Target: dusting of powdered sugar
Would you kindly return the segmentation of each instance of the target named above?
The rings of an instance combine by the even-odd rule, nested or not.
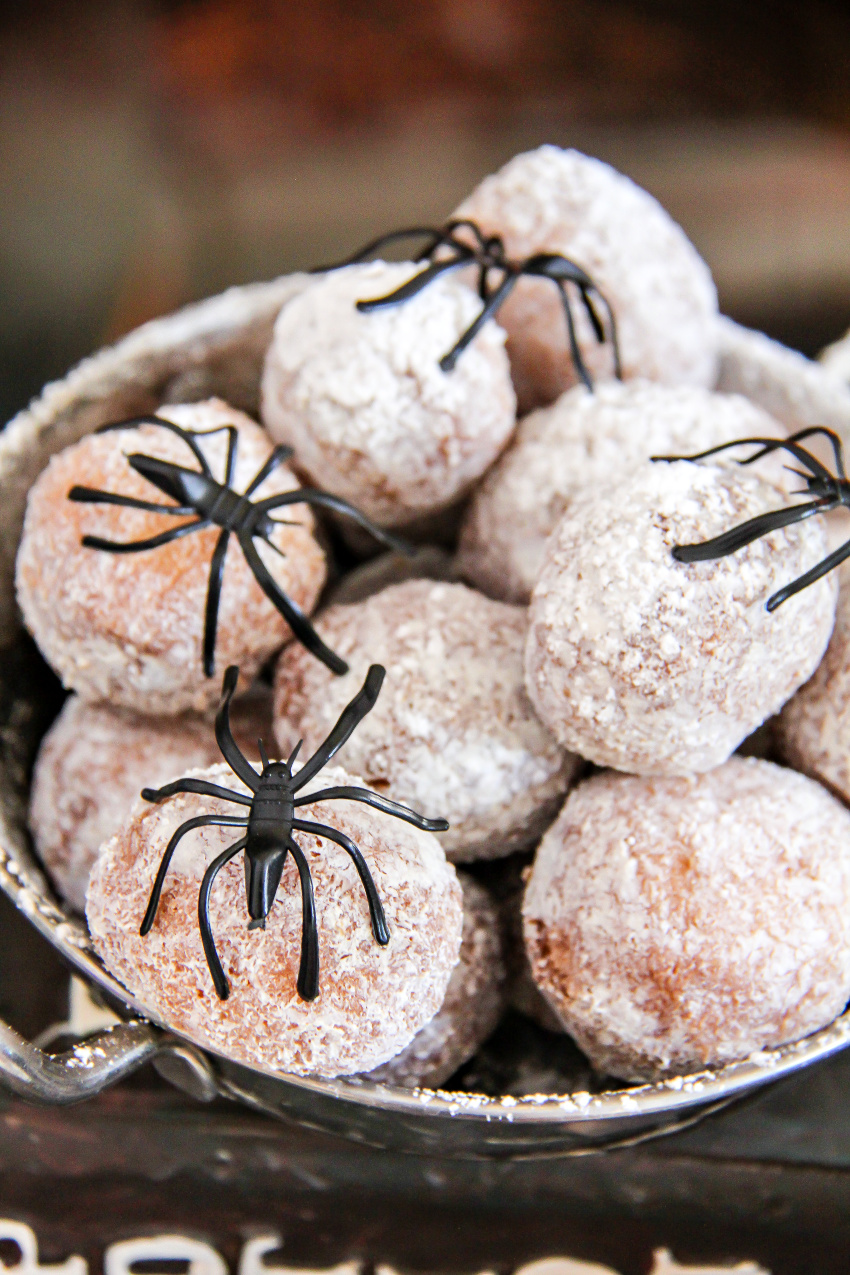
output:
[[[37,851],[60,894],[74,910],[83,913],[90,869],[101,847],[120,826],[144,787],[158,787],[194,768],[222,760],[211,720],[194,714],[155,718],[104,704],[91,704],[72,694],[41,743],[31,785],[29,819]],[[258,757],[257,740],[271,738],[271,690],[257,684],[248,695],[238,696],[231,706],[230,719],[235,740],[250,759]]]
[[[319,744],[361,684],[371,662],[383,664],[388,672],[378,702],[340,753],[342,761],[392,797],[428,816],[446,818],[451,826],[439,839],[454,861],[500,856],[533,843],[554,816],[576,770],[577,759],[563,752],[535,715],[523,687],[522,654],[526,623],[526,609],[495,602],[459,584],[417,580],[392,586],[358,604],[328,607],[317,619],[318,632],[350,664],[349,673],[336,678],[310,657],[302,658],[293,647],[278,662],[275,683],[275,733],[284,754],[302,736],[309,752]]]
[[[503,954],[498,910],[488,891],[466,872],[458,872],[463,898],[463,929],[459,960],[453,971],[440,1009],[400,1054],[370,1073],[367,1078],[374,1081],[411,1088],[420,1086],[433,1088],[441,1084],[472,1056],[497,1025],[506,1005],[505,988],[506,972]]]
[[[521,419],[512,443],[475,490],[462,526],[457,565],[462,575],[488,595],[506,601],[527,603],[542,567],[547,539],[574,496],[589,490],[602,490],[654,455],[690,454],[745,437],[786,437],[786,430],[764,411],[740,395],[716,394],[697,386],[670,386],[638,380],[600,383],[591,394],[581,385],[568,390],[553,404]],[[759,473],[780,477],[784,461],[777,455],[759,463]],[[730,453],[730,465],[749,454],[746,450]]]
[[[818,563],[826,554],[825,531],[816,518],[767,535],[734,554],[712,561],[683,565],[671,557],[674,545],[702,542],[788,500],[779,489],[747,470],[681,462],[672,464],[646,464],[605,491],[575,498],[550,539],[542,572],[532,598],[526,652],[526,684],[535,709],[564,746],[597,763],[640,774],[677,774],[707,770],[723,762],[749,733],[783,705],[815,670],[827,645],[834,618],[836,582],[831,574],[769,613],[767,597]]]
[[[850,800],[850,571],[845,567],[839,574],[839,592],[834,629],[825,655],[811,679],[789,700],[774,725],[774,739],[781,756],[793,767],[822,781],[832,787],[846,800]]]
[[[90,878],[86,913],[93,944],[106,965],[158,1020],[215,1051],[250,1065],[327,1077],[369,1070],[395,1056],[438,1011],[459,954],[462,929],[461,891],[455,873],[433,835],[356,802],[334,801],[299,808],[299,817],[333,826],[349,836],[362,850],[382,901],[392,937],[384,948],[373,937],[366,898],[354,865],[342,848],[306,833],[296,833],[314,880],[320,957],[320,993],[312,1003],[299,1000],[296,990],[302,927],[301,899],[297,871],[290,856],[264,930],[249,930],[242,855],[231,861],[217,877],[210,904],[211,927],[232,992],[225,1002],[216,996],[203,952],[197,919],[198,889],[209,862],[242,834],[238,828],[202,827],[186,835],[175,854],[152,931],[144,939],[138,933],[156,871],[170,836],[181,822],[200,814],[241,812],[245,809],[211,798],[184,793],[156,806],[137,802],[127,823],[105,846]],[[362,780],[337,766],[329,766],[304,791],[337,785],[362,785]],[[240,792],[247,791],[225,764],[192,773]]]
[[[480,302],[457,278],[441,276],[404,305],[364,314],[356,309],[356,301],[385,295],[407,281],[421,266],[378,262],[344,268],[319,278],[280,312],[262,378],[262,417],[274,439],[294,446],[298,467],[322,487],[348,499],[381,524],[399,524],[451,504],[490,466],[514,429],[515,404],[502,328],[488,321],[449,373],[438,364],[480,312]]]
[[[209,527],[151,551],[122,555],[85,547],[81,540],[86,533],[119,542],[155,536],[180,524],[170,516],[116,506],[70,502],[68,492],[75,484],[165,504],[154,487],[128,465],[126,454],[138,452],[198,469],[187,444],[163,428],[149,426],[89,436],[53,457],[30,490],[16,570],[17,597],[28,629],[65,685],[91,701],[103,701],[149,713],[175,713],[191,709],[202,711],[218,702],[221,678],[204,676],[202,646],[210,564],[220,529]],[[218,669],[237,663],[248,682],[266,659],[291,636],[288,626],[257,583],[238,545],[231,541],[225,564],[215,652]],[[280,587],[304,610],[312,610],[325,579],[324,555],[313,535],[314,520],[307,505],[287,508],[288,525],[277,527],[273,538],[280,554],[258,543],[258,551]],[[247,416],[216,399],[200,403],[159,408],[160,415],[187,429],[208,430],[231,424],[239,433],[234,489],[242,492],[273,451],[267,434]],[[257,488],[257,499],[297,489],[297,478],[282,464]],[[227,435],[221,432],[201,442],[215,477],[224,477]]]
[[[713,385],[717,358],[717,295],[709,270],[679,226],[652,196],[607,164],[573,150],[547,145],[512,158],[499,172],[486,178],[452,215],[475,220],[485,233],[501,235],[510,258],[519,260],[540,252],[560,253],[584,268],[610,303],[617,321],[623,374],[673,384]],[[512,372],[522,412],[551,401],[578,379],[570,362],[561,299],[553,283],[522,278],[498,316],[507,333]],[[579,304],[574,307],[583,356],[596,378],[613,376],[611,346],[599,347]]]
[[[83,912],[90,870],[100,848],[123,822],[144,786],[157,787],[195,767],[207,765],[221,759],[211,722],[198,717],[147,718],[106,705],[93,705],[71,695],[41,745],[34,770],[30,803],[30,823],[37,851],[59,891],[76,911]]]
[[[689,777],[644,778],[605,773],[580,784],[541,843],[524,900],[524,933],[535,979],[566,1026],[599,1070],[631,1080],[650,1080],[741,1059],[813,1033],[841,1013],[850,995],[850,812],[812,780],[762,760],[737,757],[707,774]]]

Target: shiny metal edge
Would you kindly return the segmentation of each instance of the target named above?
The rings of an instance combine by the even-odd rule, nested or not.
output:
[[[13,846],[18,839],[3,810],[0,814],[0,887],[75,969],[123,1007],[128,1016],[145,1018],[225,1064],[236,1062],[240,1071],[280,1081],[309,1093],[401,1115],[531,1125],[556,1122],[567,1125],[675,1113],[729,1099],[826,1058],[850,1044],[850,1010],[822,1030],[799,1041],[717,1068],[654,1083],[591,1094],[586,1092],[494,1097],[463,1092],[395,1088],[356,1078],[324,1079],[298,1076],[255,1067],[224,1057],[204,1043],[186,1037],[164,1022],[106,971],[93,951],[84,925],[51,900],[46,881],[24,846]],[[221,1084],[222,1093],[230,1092],[245,1100],[244,1087],[231,1081]]]

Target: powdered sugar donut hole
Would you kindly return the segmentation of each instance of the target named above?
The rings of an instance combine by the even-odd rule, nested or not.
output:
[[[850,996],[850,812],[812,780],[759,759],[733,758],[723,766],[701,776],[655,779],[605,773],[579,784],[538,850],[523,906],[525,936],[535,980],[596,1069],[631,1081],[648,1081],[722,1064],[802,1037],[821,1028],[842,1012]]]
[[[780,756],[790,765],[830,786],[846,801],[850,801],[850,573],[846,567],[840,572],[840,584],[834,629],[825,655],[811,679],[790,699],[773,725],[773,742]]]
[[[502,330],[493,320],[487,323],[450,372],[441,371],[439,361],[476,317],[481,304],[464,284],[452,277],[440,278],[408,302],[393,308],[361,314],[355,302],[385,295],[407,281],[421,265],[376,262],[339,269],[320,278],[281,310],[266,359],[261,386],[262,418],[273,438],[294,447],[298,466],[313,482],[355,504],[381,526],[406,524],[452,505],[494,461],[514,431],[515,401]]]
[[[745,437],[786,437],[785,427],[741,395],[716,394],[695,386],[670,386],[636,380],[600,383],[591,394],[582,385],[565,392],[554,404],[531,413],[519,422],[513,441],[473,493],[462,527],[457,563],[461,575],[490,596],[513,602],[527,603],[542,566],[547,539],[574,496],[584,491],[601,490],[654,455],[690,454]],[[778,454],[759,463],[759,472],[782,476],[784,459]],[[749,453],[743,449],[730,454],[739,460]]]
[[[76,911],[83,912],[90,870],[102,845],[117,831],[144,787],[158,787],[196,767],[209,765],[221,759],[212,722],[190,713],[175,717],[151,717],[70,696],[41,744],[33,772],[29,817],[36,848],[59,893]],[[231,726],[241,749],[251,758],[258,756],[257,737],[270,738],[271,696],[258,687],[235,701],[231,711]]]
[[[206,678],[201,657],[210,565],[220,532],[215,526],[145,552],[117,554],[82,545],[85,534],[123,543],[154,536],[180,525],[172,516],[112,505],[75,503],[67,499],[70,488],[79,485],[159,503],[169,502],[126,462],[135,451],[197,469],[198,465],[186,443],[166,429],[147,424],[139,428],[90,435],[53,457],[30,491],[16,570],[17,594],[26,625],[65,685],[90,701],[104,700],[145,713],[168,714],[210,708],[220,698],[220,673],[229,663],[239,664],[246,687],[264,662],[292,635],[286,623],[257,583],[235,539],[231,539],[225,564],[218,620],[215,675]],[[287,507],[288,524],[275,529],[273,540],[280,554],[255,540],[259,553],[278,585],[307,613],[313,608],[326,577],[324,554],[313,535],[314,520],[307,505]],[[255,422],[219,400],[164,407],[158,412],[185,429],[208,431],[232,424],[239,433],[234,489],[242,492],[272,452],[272,442]],[[256,490],[257,499],[297,489],[297,478],[282,464]],[[223,478],[228,435],[219,432],[200,443],[216,478]]]
[[[448,855],[456,862],[502,856],[533,843],[556,813],[576,771],[578,759],[564,753],[533,712],[523,687],[522,654],[526,624],[526,610],[490,600],[460,584],[416,580],[392,586],[358,604],[330,607],[317,618],[317,630],[350,665],[349,674],[336,678],[292,648],[278,662],[275,675],[275,735],[284,756],[301,737],[308,752],[319,745],[375,660],[388,669],[379,701],[340,752],[340,759],[391,798],[430,816],[449,820],[449,832],[437,834]]]
[[[463,931],[459,960],[452,973],[443,1003],[435,1016],[399,1055],[367,1075],[369,1080],[404,1087],[438,1087],[474,1054],[496,1027],[505,1007],[505,968],[498,910],[488,891],[465,872],[457,872],[463,898]]]
[[[486,234],[499,234],[511,260],[522,260],[542,251],[563,254],[586,271],[610,304],[615,315],[624,378],[642,377],[670,384],[713,385],[717,359],[717,296],[710,272],[680,227],[651,195],[605,163],[572,150],[548,145],[513,158],[497,173],[486,178],[452,215],[475,221]],[[570,359],[561,300],[554,283],[522,278],[499,312],[499,321],[508,333],[508,350],[521,413],[551,402],[578,379]],[[610,345],[599,346],[580,304],[574,306],[580,348],[594,379],[612,377],[614,367]]]
[[[195,767],[213,764],[220,757],[211,723],[197,717],[149,718],[71,696],[43,741],[34,768],[29,818],[37,851],[61,894],[76,910],[83,912],[90,870],[101,847],[127,817],[143,786],[157,787]]]
[[[336,801],[304,806],[304,817],[339,828],[359,846],[372,873],[390,928],[390,943],[382,948],[373,937],[366,898],[354,865],[342,848],[305,833],[296,834],[310,867],[315,891],[320,959],[320,993],[313,1002],[301,1001],[296,992],[302,925],[298,872],[290,855],[265,929],[249,930],[242,856],[238,854],[217,876],[210,904],[211,929],[231,988],[227,1001],[217,999],[205,959],[197,919],[198,890],[208,863],[238,838],[239,829],[207,827],[188,833],[175,855],[152,930],[143,938],[138,932],[160,859],[173,832],[183,820],[207,813],[233,813],[233,804],[187,793],[155,807],[139,802],[121,831],[108,842],[92,872],[87,899],[87,918],[94,945],[107,967],[140,999],[154,1018],[224,1056],[264,1069],[329,1077],[371,1070],[402,1051],[440,1008],[461,947],[462,903],[457,877],[434,836],[359,803]],[[338,767],[326,767],[305,791],[336,785],[360,785],[363,781]],[[224,764],[193,773],[241,792],[247,791]]]
[[[638,774],[682,774],[718,766],[814,672],[827,645],[833,623],[837,587],[834,572],[770,613],[765,608],[769,596],[820,562],[827,552],[824,528],[813,518],[777,531],[722,559],[682,565],[671,557],[673,546],[705,541],[789,500],[782,491],[749,470],[681,462],[646,465],[604,491],[575,499],[553,533],[531,602],[526,653],[526,685],[535,710],[564,746],[599,764]]]

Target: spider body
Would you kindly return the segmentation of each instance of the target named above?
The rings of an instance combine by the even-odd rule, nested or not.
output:
[[[417,227],[391,232],[372,241],[351,257],[330,269],[361,262],[386,245],[414,237],[424,237],[426,243],[414,260],[429,263],[407,282],[386,296],[358,301],[357,308],[363,313],[404,303],[442,274],[473,265],[478,269],[478,292],[483,304],[480,314],[439,362],[443,371],[450,372],[461,355],[489,319],[494,317],[522,276],[548,279],[558,288],[564,309],[570,352],[577,373],[588,389],[593,389],[592,381],[579,347],[567,284],[575,288],[588,316],[597,340],[602,344],[606,339],[606,328],[594,302],[594,298],[600,303],[607,320],[607,336],[611,343],[615,373],[619,380],[621,372],[616,325],[612,309],[589,275],[574,262],[557,253],[537,253],[518,263],[507,259],[502,239],[498,235],[485,236],[474,221],[454,219],[441,228]],[[466,231],[468,240],[458,233]]]
[[[246,496],[233,491],[228,485],[220,483],[211,476],[165,461],[137,454],[130,454],[127,459],[132,468],[150,482],[175,500],[181,508],[188,507],[196,514],[222,529],[239,534],[244,531],[266,538],[273,533],[275,523],[268,513],[263,512]],[[292,454],[291,449],[280,448],[279,462],[285,461]]]
[[[762,437],[746,438],[723,444],[694,455],[652,457],[656,461],[700,460],[737,446],[754,445],[760,449],[739,464],[749,465],[771,452],[781,449],[790,453],[804,468],[791,470],[807,484],[798,494],[812,496],[811,500],[757,516],[706,542],[673,546],[672,555],[677,561],[689,563],[716,559],[733,553],[772,531],[783,528],[818,514],[829,512],[841,506],[850,508],[850,484],[845,471],[841,441],[835,432],[824,427],[816,426],[801,430],[783,440]],[[850,556],[850,539],[818,564],[772,595],[765,604],[770,613],[792,596],[819,580]],[[819,435],[830,441],[835,460],[836,474],[832,474],[825,465],[800,444],[803,439]]]
[[[444,819],[428,819],[363,787],[333,787],[303,795],[301,791],[335,755],[376,702],[386,672],[381,665],[371,665],[361,690],[346,707],[323,743],[296,773],[292,773],[300,742],[286,761],[269,761],[260,744],[262,768],[259,774],[238,748],[230,729],[229,708],[238,680],[238,669],[233,665],[225,672],[222,703],[216,719],[216,738],[226,762],[249,790],[250,796],[201,779],[181,778],[157,790],[143,789],[142,798],[156,803],[178,793],[198,793],[249,807],[245,816],[211,815],[188,819],[175,830],[163,855],[139,933],[146,936],[154,922],[165,879],[175,851],[182,837],[196,827],[218,825],[243,829],[243,835],[209,864],[199,892],[198,919],[204,950],[217,995],[223,1000],[229,996],[229,984],[218,956],[209,921],[209,898],[217,874],[235,855],[244,850],[247,910],[250,918],[249,928],[263,928],[276,896],[287,857],[291,852],[299,874],[302,899],[302,945],[297,987],[300,998],[312,1001],[319,991],[319,954],[315,903],[309,864],[293,833],[302,832],[325,838],[339,845],[352,858],[367,898],[373,935],[380,945],[389,943],[389,931],[378,891],[361,851],[346,834],[330,826],[297,817],[299,807],[321,801],[344,799],[364,803],[428,831],[444,831],[449,827]]]
[[[295,638],[336,674],[347,672],[347,664],[324,644],[302,609],[280,588],[259,553],[255,541],[260,540],[279,553],[271,537],[281,520],[271,517],[274,509],[303,503],[322,506],[349,517],[390,547],[405,550],[406,546],[343,499],[315,489],[300,488],[256,501],[250,498],[266,478],[292,455],[292,448],[277,446],[242,494],[233,489],[239,433],[232,425],[206,431],[186,429],[155,415],[146,415],[102,427],[98,432],[131,429],[147,424],[170,430],[185,443],[200,466],[196,470],[137,452],[126,456],[130,467],[176,503],[168,506],[78,485],[70,489],[67,498],[78,503],[111,504],[188,520],[157,535],[136,541],[117,542],[90,535],[83,536],[83,546],[115,554],[127,554],[153,550],[210,526],[220,530],[211,560],[204,623],[203,658],[205,676],[212,677],[215,670],[215,645],[224,568],[231,535],[235,537],[258,584],[288,624]],[[216,480],[196,439],[223,432],[228,435],[224,482]]]

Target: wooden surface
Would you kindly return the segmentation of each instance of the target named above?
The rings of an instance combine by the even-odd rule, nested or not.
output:
[[[505,1163],[444,1162],[369,1150],[273,1122],[227,1104],[196,1105],[146,1075],[79,1108],[49,1111],[9,1100],[0,1112],[0,1214],[28,1222],[39,1236],[43,1262],[80,1252],[96,1267],[105,1244],[154,1231],[179,1231],[210,1240],[232,1264],[245,1237],[258,1231],[278,1230],[286,1239],[281,1257],[288,1265],[327,1266],[351,1257],[412,1270],[453,1271],[507,1270],[538,1257],[562,1253],[606,1263],[627,1275],[648,1271],[653,1248],[668,1246],[681,1261],[755,1259],[776,1275],[846,1272],[850,1253],[850,1121],[846,1109],[850,1064],[842,1059],[804,1080],[783,1084],[738,1112],[717,1116],[698,1130],[625,1151],[576,1158]]]

